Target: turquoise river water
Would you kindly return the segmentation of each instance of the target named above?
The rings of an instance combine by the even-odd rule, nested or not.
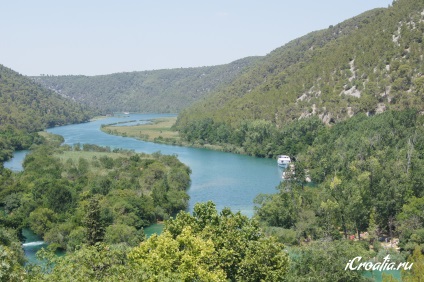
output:
[[[128,125],[147,122],[152,119],[172,115],[156,114],[132,114],[126,117],[111,117],[86,123],[52,128],[46,131],[63,136],[66,144],[86,143],[134,150],[138,152],[152,153],[159,151],[164,154],[176,154],[180,160],[191,168],[191,185],[188,190],[190,198],[188,209],[191,213],[195,203],[212,200],[220,211],[223,207],[229,207],[234,211],[238,211],[250,217],[254,214],[253,200],[259,193],[276,193],[276,186],[280,183],[282,171],[277,165],[276,160],[258,158],[203,149],[158,144],[142,141],[132,138],[109,135],[99,130],[102,124],[118,123],[122,125],[128,121]],[[48,245],[29,230],[25,228],[24,233],[26,240],[23,245],[28,261],[38,263],[35,257],[35,252]],[[14,153],[14,158],[3,165],[15,171],[22,170],[22,162],[28,150]],[[162,225],[156,224],[145,229],[146,235],[162,231]],[[375,271],[373,272],[365,272],[365,276],[371,278],[375,281],[381,281],[381,272]],[[400,272],[389,273],[400,279]]]
[[[132,114],[127,117],[112,117],[87,123],[52,128],[47,131],[65,137],[65,144],[86,143],[134,150],[138,152],[152,153],[159,151],[163,154],[176,154],[181,161],[190,167],[192,171],[191,178],[192,182],[188,192],[190,197],[189,206],[191,212],[195,203],[212,200],[220,211],[223,207],[229,207],[234,211],[239,211],[248,216],[252,216],[254,212],[253,198],[261,193],[274,193],[276,187],[280,182],[282,171],[277,165],[276,160],[264,159],[229,153],[219,152],[210,150],[167,145],[145,142],[132,138],[110,135],[102,132],[99,127],[104,124],[137,120],[141,123],[151,119],[170,115],[146,114]]]
[[[65,144],[87,143],[116,148],[130,149],[139,152],[151,153],[159,151],[163,154],[176,154],[180,160],[192,169],[191,184],[188,190],[190,198],[188,210],[191,212],[196,202],[214,201],[218,210],[228,206],[234,211],[238,211],[250,217],[254,214],[254,207],[253,200],[259,193],[275,193],[281,178],[282,170],[277,165],[276,160],[258,158],[209,150],[151,143],[142,141],[132,138],[110,135],[99,130],[102,124],[131,122],[132,123],[145,123],[152,119],[172,115],[156,114],[132,114],[126,117],[111,117],[86,123],[56,127],[46,131],[64,136]],[[46,245],[29,230],[24,230],[27,239],[23,246],[29,261],[35,263],[35,252]],[[22,151],[14,153],[14,158],[3,165],[15,171],[22,170],[22,163],[27,151]],[[161,225],[153,225],[145,230],[147,235],[161,230]]]

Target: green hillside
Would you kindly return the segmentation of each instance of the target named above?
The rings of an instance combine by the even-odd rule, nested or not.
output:
[[[129,72],[95,76],[48,76],[32,77],[36,82],[62,95],[105,112],[127,111],[138,112],[167,112],[175,113],[223,86],[228,84],[248,67],[257,61],[259,57],[249,57],[224,65],[194,68],[169,69],[137,72]]]
[[[49,90],[43,88],[29,79],[6,67],[0,65],[0,163],[10,156],[14,149],[21,149],[29,147],[34,141],[37,135],[29,134],[53,126],[87,121],[89,118],[89,113],[84,107],[60,96]]]
[[[422,91],[424,89],[423,60],[424,2],[415,0],[398,0],[388,9],[375,9],[324,30],[313,32],[295,40],[275,50],[262,59],[245,73],[239,76],[231,85],[212,94],[208,98],[183,112],[179,117],[178,123],[181,129],[190,131],[189,127],[196,127],[196,123],[210,119],[216,123],[223,123],[233,128],[239,127],[241,121],[263,119],[279,127],[283,127],[292,121],[311,116],[317,116],[326,124],[337,122],[362,112],[370,115],[392,109],[397,110],[411,108],[422,110],[424,103]]]

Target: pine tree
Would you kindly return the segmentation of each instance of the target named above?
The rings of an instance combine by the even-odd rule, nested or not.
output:
[[[374,207],[371,211],[370,215],[368,228],[369,238],[370,244],[372,245],[377,238],[378,240],[378,226],[376,223],[375,218],[375,214],[376,212]]]
[[[101,242],[103,239],[105,231],[104,225],[101,219],[100,213],[100,209],[99,200],[97,197],[92,197],[89,204],[88,209],[86,216],[85,223],[87,230],[87,241],[89,245],[93,245],[98,242]]]
[[[410,270],[404,270],[402,273],[402,281],[413,282],[420,282],[424,281],[424,256],[420,247],[421,246],[416,246],[416,247],[412,255],[412,256],[409,257],[408,262],[413,264]]]

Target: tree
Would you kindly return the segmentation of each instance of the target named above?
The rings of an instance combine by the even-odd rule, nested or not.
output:
[[[94,244],[103,240],[105,230],[104,225],[101,218],[100,212],[100,208],[99,199],[96,197],[91,197],[87,208],[85,221],[85,225],[87,229],[87,243],[90,245],[94,245]]]
[[[0,269],[0,280],[5,281],[16,282],[23,281],[25,276],[25,272],[22,266],[19,262],[19,260],[16,254],[6,246],[0,245],[0,262],[1,260]]]
[[[238,281],[283,281],[289,268],[288,258],[286,254],[281,251],[281,245],[277,243],[274,238],[262,238],[257,241],[253,241],[249,243],[245,256],[240,263],[240,267],[236,279]]]
[[[355,257],[360,256],[365,260],[370,256],[362,244],[357,243],[350,241],[342,240],[331,242],[317,241],[307,245],[303,246],[299,249],[293,250],[294,255],[291,257],[293,258],[292,267],[288,275],[288,281],[320,281],[324,282],[329,281],[353,281],[364,281],[365,279],[360,271],[346,271],[345,268],[348,262]]]
[[[265,238],[260,229],[257,222],[238,213],[232,213],[230,209],[226,208],[218,213],[215,206],[211,201],[206,203],[199,203],[195,205],[193,215],[184,212],[180,212],[175,219],[171,219],[166,222],[165,229],[175,238],[182,234],[185,228],[190,227],[191,231],[204,240],[211,240],[215,248],[215,253],[217,266],[224,271],[226,278],[232,281],[236,281],[243,277],[243,279],[257,279],[277,277],[282,277],[287,272],[288,266],[288,257],[284,250],[284,246],[280,243]]]
[[[328,199],[327,201],[323,201],[320,206],[319,211],[320,220],[322,228],[323,228],[324,236],[331,239],[339,239],[341,236],[338,229],[340,222],[340,207],[338,203]]]
[[[421,282],[424,276],[424,256],[422,252],[422,248],[418,246],[416,246],[414,250],[412,255],[408,258],[408,262],[413,264],[412,268],[409,270],[404,270],[402,273],[402,281],[409,282]]]
[[[48,206],[53,210],[58,213],[62,213],[68,211],[72,207],[74,200],[74,196],[71,189],[67,186],[70,185],[65,181],[57,181],[50,186],[46,191],[45,196]]]
[[[129,246],[136,246],[145,239],[144,233],[142,229],[138,231],[135,227],[122,224],[114,224],[109,226],[105,228],[104,242],[109,245],[123,243]]]
[[[417,246],[422,248],[424,251],[424,197],[419,198],[413,197],[410,198],[408,203],[403,206],[402,212],[397,215],[397,228],[400,235],[400,240],[399,244],[402,249],[409,251],[411,254]]]
[[[91,246],[84,245],[74,252],[69,253],[65,256],[60,257],[46,251],[42,250],[37,256],[46,262],[44,269],[40,267],[34,267],[28,274],[28,281],[86,281],[90,282],[99,281],[137,281],[137,276],[133,275],[138,271],[129,265],[129,261],[126,257],[126,249],[114,248],[97,242],[95,245]]]
[[[151,236],[147,241],[140,244],[140,246],[133,249],[128,256],[139,267],[146,269],[145,275],[146,280],[151,281],[177,280],[186,281],[195,281],[199,280],[206,281],[225,281],[225,274],[223,270],[219,268],[216,252],[212,240],[207,240],[194,233],[190,226],[185,226],[179,235],[174,238],[169,231],[165,231],[159,236],[155,235]]]
[[[369,219],[368,230],[368,236],[370,244],[374,244],[374,241],[378,239],[378,225],[376,224],[375,217],[375,210],[374,207],[371,211]]]
[[[30,213],[29,217],[29,221],[31,229],[37,234],[43,236],[52,226],[56,219],[56,214],[51,210],[47,208],[42,208],[40,207]]]

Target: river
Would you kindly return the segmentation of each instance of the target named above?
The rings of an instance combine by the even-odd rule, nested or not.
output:
[[[133,138],[110,135],[99,130],[102,124],[131,121],[135,120],[140,124],[156,118],[174,115],[154,114],[132,114],[126,117],[111,117],[86,123],[56,127],[46,131],[64,136],[65,144],[72,145],[78,143],[82,144],[86,143],[117,148],[131,149],[140,152],[151,153],[159,151],[164,154],[176,154],[180,160],[191,168],[191,185],[188,190],[190,198],[188,209],[191,213],[196,202],[214,201],[218,210],[228,207],[233,211],[238,211],[250,217],[254,215],[254,207],[253,200],[259,193],[276,193],[275,187],[280,183],[282,171],[277,165],[276,160],[258,158],[235,154],[202,149],[151,143],[138,140]],[[27,239],[23,246],[29,262],[36,262],[35,252],[46,245],[42,240],[28,230],[25,230]],[[22,171],[22,163],[27,151],[20,151],[15,153],[13,158],[3,165],[15,171]],[[146,234],[157,232],[162,226],[154,225],[145,229]]]
[[[135,121],[131,123],[143,123],[155,118],[174,115],[154,114],[132,114],[127,117],[111,117],[86,123],[57,127],[46,130],[55,134],[63,135],[66,144],[87,143],[116,148],[132,149],[138,152],[152,153],[159,151],[164,154],[176,154],[180,160],[191,168],[191,185],[188,191],[190,198],[188,209],[191,213],[195,203],[212,200],[220,211],[223,207],[229,207],[234,211],[239,211],[250,217],[254,214],[254,207],[253,200],[259,193],[276,193],[275,187],[280,183],[282,171],[277,165],[276,160],[258,158],[203,149],[158,144],[137,140],[133,138],[116,136],[103,133],[100,129],[101,124],[120,123]],[[35,252],[46,245],[43,241],[29,230],[23,231],[27,239],[23,246],[27,257],[30,262],[38,263],[35,257]],[[14,158],[4,164],[4,166],[16,171],[22,170],[22,163],[27,151],[20,151],[14,153]],[[162,226],[156,224],[145,229],[147,235],[160,231]],[[365,272],[365,276],[381,281],[381,272]],[[399,278],[400,272],[389,272]]]
[[[64,136],[65,144],[87,143],[116,148],[130,149],[139,152],[151,153],[159,151],[164,154],[176,154],[180,160],[191,168],[191,185],[188,191],[190,197],[189,206],[189,212],[193,209],[195,203],[212,200],[220,211],[223,207],[229,207],[234,211],[238,211],[250,217],[254,212],[253,200],[259,193],[276,193],[275,187],[279,184],[282,171],[277,165],[276,160],[259,158],[203,149],[167,145],[141,141],[133,138],[110,135],[100,131],[100,125],[105,124],[137,120],[141,123],[155,118],[174,115],[154,114],[132,114],[127,117],[111,117],[86,123],[56,127],[46,131]]]

